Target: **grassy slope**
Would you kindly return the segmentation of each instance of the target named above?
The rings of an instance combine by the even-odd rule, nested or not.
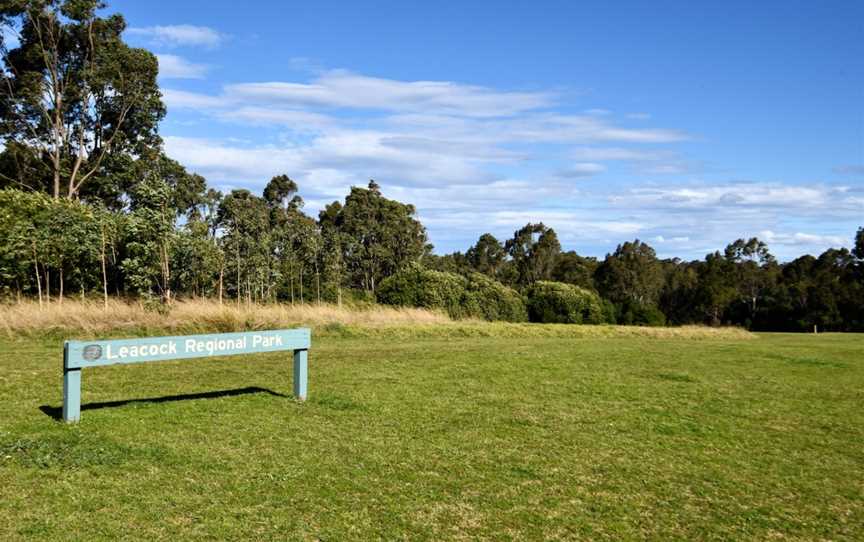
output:
[[[157,402],[133,402],[117,407],[85,410],[79,426],[65,427],[39,410],[40,405],[60,406],[60,347],[56,340],[0,340],[0,539],[174,539],[181,537],[348,540],[391,539],[625,539],[629,538],[732,539],[861,539],[864,535],[864,346],[860,336],[766,335],[751,341],[628,338],[578,339],[422,338],[402,341],[319,337],[310,357],[310,400],[303,405],[292,401],[288,357],[271,355],[93,369],[84,372],[84,403],[242,389],[223,397]],[[268,390],[245,394],[244,387]]]

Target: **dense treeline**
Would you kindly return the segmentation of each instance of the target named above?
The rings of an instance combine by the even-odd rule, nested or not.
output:
[[[647,325],[704,323],[710,325],[733,324],[755,329],[797,331],[814,329],[856,331],[864,330],[864,227],[857,231],[853,249],[830,249],[817,257],[805,255],[786,263],[778,263],[763,242],[755,238],[735,240],[721,252],[710,253],[702,260],[658,259],[652,247],[638,240],[623,243],[602,260],[562,251],[553,230],[541,224],[529,224],[515,233],[513,238],[502,244],[490,234],[484,234],[467,252],[440,256],[428,255],[425,260],[430,268],[460,274],[482,272],[528,294],[529,311],[539,284],[549,293],[555,284],[573,285],[584,292],[599,294],[599,307],[585,314],[601,314],[585,320]],[[546,321],[575,321],[564,316],[569,308],[593,302],[583,295],[580,300],[554,312],[554,316],[541,317],[533,313],[531,319]],[[559,297],[573,294],[560,291]]]
[[[120,14],[101,19],[97,0],[13,0],[0,6],[0,25],[18,34],[18,44],[10,50],[0,37],[3,64],[0,91],[0,295],[12,300],[28,296],[43,302],[60,302],[68,296],[139,296],[154,308],[168,307],[176,296],[206,296],[234,302],[342,302],[347,299],[436,308],[455,316],[494,320],[655,325],[696,323],[741,325],[757,329],[792,330],[864,330],[864,229],[858,231],[853,250],[837,249],[779,264],[759,239],[739,240],[700,261],[660,260],[650,246],[638,240],[621,244],[602,261],[562,250],[555,231],[543,224],[528,224],[503,243],[486,233],[464,253],[435,256],[413,206],[385,198],[374,180],[365,188],[353,187],[344,200],[331,203],[315,217],[305,214],[297,184],[284,174],[271,178],[260,196],[244,189],[222,194],[164,154],[157,128],[165,113],[157,83],[158,61],[149,51],[128,47],[121,38],[126,24]]]

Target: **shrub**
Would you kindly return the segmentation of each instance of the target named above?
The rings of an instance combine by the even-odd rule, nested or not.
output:
[[[466,290],[467,280],[459,275],[425,269],[418,264],[412,264],[382,281],[376,293],[378,301],[384,304],[415,307],[442,310],[455,319],[467,316],[462,306],[462,301]]]
[[[605,322],[603,306],[599,297],[596,293],[574,285],[558,282],[538,281],[528,289],[528,312],[529,318],[532,322],[549,323],[587,323],[596,324]]]
[[[514,322],[522,322],[528,319],[526,307],[521,295],[514,290],[482,274],[472,272],[467,278],[466,290],[463,303],[466,310],[470,315],[489,321],[496,321],[500,320]]]
[[[618,314],[617,319],[618,323],[626,325],[655,326],[664,326],[666,323],[666,316],[660,309],[653,305],[643,305],[632,303],[628,303],[623,305],[618,306]]]
[[[468,278],[456,274],[426,269],[416,263],[383,280],[377,292],[378,301],[383,304],[407,306],[441,310],[453,318],[462,318],[473,317],[491,321],[500,320],[517,322],[527,320],[527,312],[521,296],[515,291],[481,274],[472,273]]]

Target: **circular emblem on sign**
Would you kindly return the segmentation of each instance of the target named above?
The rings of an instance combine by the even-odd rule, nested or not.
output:
[[[91,361],[99,359],[102,355],[102,347],[98,345],[88,345],[83,348],[82,356],[86,361]]]

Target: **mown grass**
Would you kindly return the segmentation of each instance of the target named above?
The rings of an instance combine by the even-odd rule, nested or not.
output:
[[[85,369],[83,380],[85,410],[80,425],[66,426],[51,417],[59,406],[61,344],[54,338],[0,339],[0,540],[217,539],[334,540],[543,540],[702,539],[861,540],[864,530],[864,341],[853,335],[760,335],[756,340],[641,337],[579,338],[428,337],[398,340],[333,336],[313,336],[309,400],[302,404],[291,399],[290,356],[271,355]]]

